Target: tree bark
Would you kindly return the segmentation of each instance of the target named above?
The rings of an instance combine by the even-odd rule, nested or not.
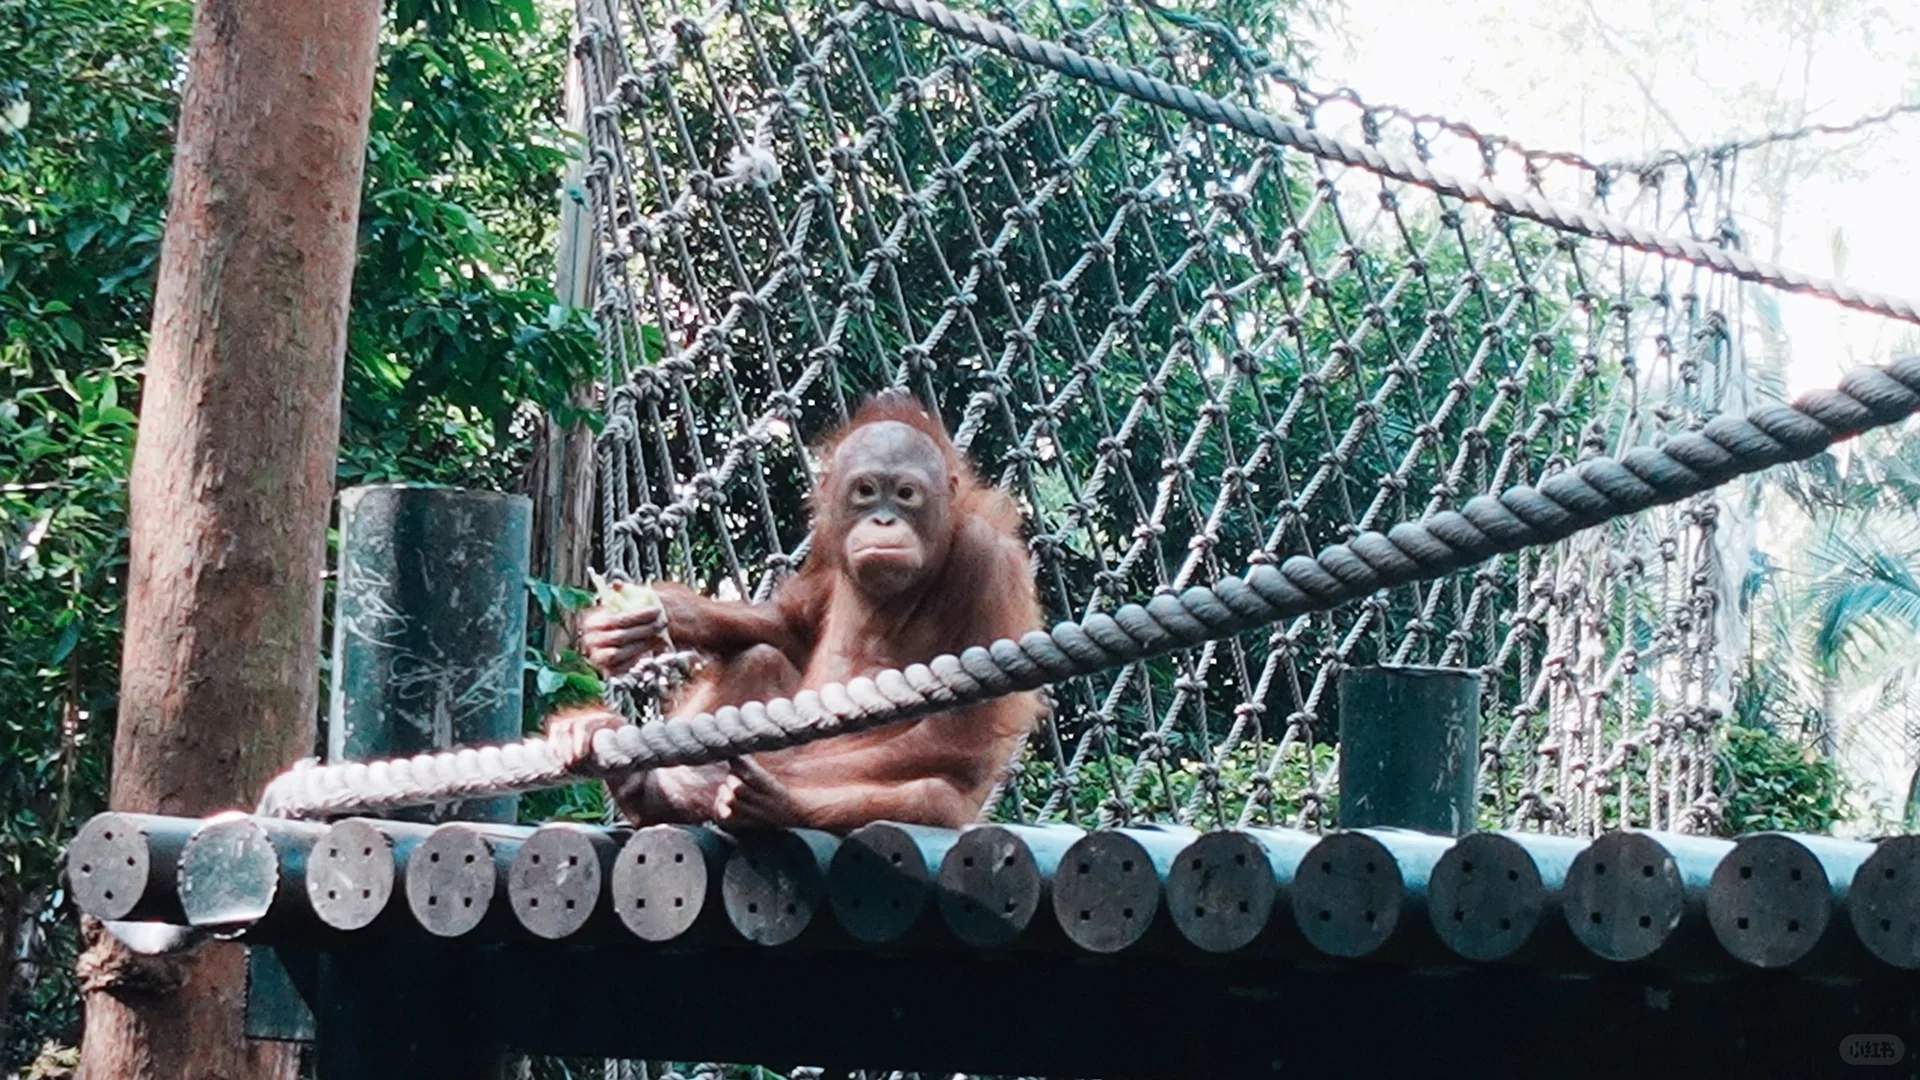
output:
[[[122,683],[110,802],[117,809],[187,815],[252,804],[265,780],[314,747],[325,534],[333,488],[346,325],[380,16],[380,0],[204,0],[196,8],[130,491],[131,548]],[[159,958],[132,955],[94,925],[79,966],[87,1011],[81,1075],[96,1080],[293,1076],[298,1052],[287,1046],[243,1038],[243,954],[224,944]]]
[[[0,885],[0,1061],[3,1061],[10,1034],[11,1009],[23,932],[23,924],[29,907],[26,894]]]
[[[544,418],[527,489],[535,507],[533,573],[548,582],[584,587],[591,562],[595,491],[595,448],[592,433],[584,424],[564,425],[550,413]],[[590,211],[585,203],[583,162],[572,161],[563,185],[555,284],[557,302],[575,308],[591,308],[594,295],[593,267],[597,250]],[[583,71],[576,57],[568,65],[565,88],[566,121],[571,131],[584,135],[586,116]],[[545,650],[555,657],[570,644],[570,628],[565,621],[551,621],[546,624]],[[592,385],[575,388],[570,401],[576,408],[591,409],[595,397]]]

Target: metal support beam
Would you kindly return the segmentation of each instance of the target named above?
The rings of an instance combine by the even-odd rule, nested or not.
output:
[[[531,513],[528,499],[487,492],[383,484],[346,490],[340,497],[340,549],[328,741],[329,760],[378,759],[437,749],[511,741],[521,735]],[[318,1080],[454,1075],[486,1077],[504,1070],[504,1050],[492,1029],[467,1025],[478,989],[459,954],[418,940],[391,949],[338,951],[321,955],[312,987],[317,1037],[315,1063]],[[414,879],[434,877],[423,869],[437,840],[463,861],[476,847],[488,856],[485,903],[467,934],[522,932],[509,913],[505,884],[515,836],[401,832],[385,832],[395,858],[385,884],[387,903],[349,916],[336,901],[328,906],[334,917],[377,919],[390,908],[411,907]],[[401,818],[513,822],[518,799],[501,797],[452,803]],[[438,934],[449,930],[412,908],[414,918]],[[376,885],[369,878],[359,902],[371,906]],[[329,873],[345,873],[347,864],[329,857]],[[479,882],[460,895],[480,904]],[[406,891],[409,905],[396,904],[394,891]]]
[[[805,1062],[829,1068],[887,1067],[928,1073],[1129,1078],[1425,1075],[1455,1059],[1475,1078],[1615,1078],[1636,1073],[1681,1076],[1839,1076],[1847,1073],[1838,1050],[1849,1035],[1920,1032],[1920,1000],[1907,977],[1821,980],[1748,974],[1741,978],[1697,979],[1644,970],[1612,969],[1586,977],[1499,968],[1420,972],[1369,966],[1307,971],[1277,964],[1217,965],[1204,971],[1146,956],[1106,957],[1047,953],[894,954],[734,948],[637,954],[617,949],[564,950],[547,947],[479,949],[472,957],[474,981],[487,986],[593,987],[595,992],[523,995],[472,1017],[528,1052],[674,1060]]]
[[[1475,777],[1479,739],[1480,678],[1475,670],[1408,666],[1350,668],[1341,673],[1339,687],[1339,823],[1344,828],[1391,827],[1458,836],[1475,828]]]

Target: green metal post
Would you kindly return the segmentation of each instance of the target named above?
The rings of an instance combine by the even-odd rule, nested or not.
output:
[[[340,499],[340,549],[328,740],[330,760],[383,758],[454,746],[504,742],[520,737],[532,507],[525,497],[401,484],[347,489]],[[343,950],[320,955],[315,1065],[320,1080],[350,1077],[495,1076],[505,1068],[502,1049],[461,1022],[475,1004],[467,995],[483,992],[445,951],[418,946],[388,950]],[[508,823],[516,819],[515,797],[471,800],[399,817]]]
[[[327,754],[333,761],[391,757],[456,746],[508,742],[520,737],[532,510],[526,497],[401,484],[351,488],[340,495],[340,548]],[[517,801],[510,796],[449,805],[431,819],[511,822]]]
[[[1339,693],[1339,824],[1344,828],[1394,827],[1460,837],[1475,825],[1475,777],[1479,738],[1480,679],[1476,670],[1412,666],[1350,668],[1341,674]]]

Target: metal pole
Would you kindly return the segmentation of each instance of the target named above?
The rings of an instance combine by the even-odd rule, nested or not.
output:
[[[378,485],[342,492],[328,749],[331,761],[382,758],[450,747],[512,740],[520,736],[532,506],[526,498],[487,492],[405,485]],[[507,1059],[489,1032],[468,1029],[469,995],[484,993],[440,951],[416,945],[376,950],[342,950],[321,955],[315,1065],[319,1080],[439,1075],[498,1076]],[[513,822],[518,800],[502,797],[444,805],[416,818]],[[430,837],[408,854],[422,858]],[[407,880],[418,876],[409,858]]]
[[[1475,828],[1475,777],[1479,738],[1480,677],[1476,670],[1388,665],[1348,669],[1341,673],[1339,691],[1339,824],[1345,828],[1388,827],[1459,836]]]
[[[403,484],[349,488],[340,499],[340,549],[327,754],[335,761],[393,757],[463,745],[507,742],[521,737],[531,504],[525,497]],[[514,821],[517,798],[506,796],[446,805],[432,820]]]

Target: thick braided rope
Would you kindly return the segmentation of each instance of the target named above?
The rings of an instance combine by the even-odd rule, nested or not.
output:
[[[1472,202],[1567,231],[1710,268],[1749,281],[1822,297],[1850,307],[1920,324],[1920,307],[1911,300],[1860,289],[1836,280],[1783,267],[1728,248],[1650,230],[1613,217],[1429,168],[1419,161],[1371,147],[1357,145],[1138,71],[1090,57],[1077,51],[926,0],[868,0],[875,7],[1013,57],[1209,123],[1225,125],[1246,134]]]
[[[1566,538],[1581,529],[1699,493],[1737,476],[1812,456],[1838,441],[1920,412],[1920,355],[1850,372],[1835,389],[1812,392],[1791,405],[1766,406],[1742,418],[1721,417],[1658,448],[1638,447],[1619,458],[1593,457],[1540,483],[1473,498],[1457,511],[1445,511],[1283,562],[1116,610],[907,667],[778,699],[604,731],[595,736],[590,772],[713,762],[799,744],[1022,691],[1228,636],[1298,614],[1325,610],[1389,587],[1444,576],[1505,553]],[[262,797],[261,814],[319,816],[538,789],[575,781],[544,739],[379,762],[299,767],[273,780]]]

